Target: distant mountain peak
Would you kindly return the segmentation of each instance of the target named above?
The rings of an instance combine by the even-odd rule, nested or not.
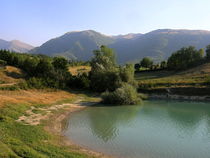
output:
[[[146,34],[210,34],[210,31],[206,30],[197,30],[183,29],[159,29],[152,31]]]
[[[140,33],[128,33],[130,34],[121,35],[123,34],[112,36],[110,37],[117,39],[132,39],[142,36],[140,35],[144,35]]]
[[[23,53],[25,53],[34,48],[34,47],[21,41],[17,40],[8,41],[0,39],[0,49],[4,49],[13,51]]]
[[[108,37],[110,37],[110,36],[103,34],[94,30],[83,30],[79,31],[71,31],[64,34],[65,35],[78,34],[82,34],[92,36],[96,35],[96,34]]]

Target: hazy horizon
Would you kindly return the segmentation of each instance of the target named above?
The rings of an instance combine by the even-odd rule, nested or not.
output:
[[[115,35],[133,33],[146,33],[158,29],[175,29],[206,30],[210,30],[210,22],[208,22],[210,15],[209,9],[210,1],[204,0],[197,1],[195,0],[187,0],[183,1],[179,0],[175,1],[161,0],[160,1],[150,0],[146,2],[142,0],[131,0],[133,1],[119,0],[114,1],[108,0],[101,0],[99,4],[96,0],[85,1],[81,0],[76,1],[70,0],[63,0],[59,1],[53,0],[32,0],[28,1],[22,0],[3,0],[0,1],[2,12],[0,16],[2,20],[0,28],[0,39],[11,41],[16,39],[25,42],[34,46],[38,46],[50,39],[60,36],[67,32],[80,30],[93,30],[108,35]]]

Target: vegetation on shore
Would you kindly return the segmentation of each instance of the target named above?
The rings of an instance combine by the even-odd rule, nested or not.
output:
[[[115,55],[112,49],[108,48],[105,46],[101,46],[100,50],[98,50],[94,51],[94,58],[92,58],[91,62],[91,66],[90,77],[91,85],[90,85],[93,90],[99,92],[105,92],[102,95],[103,103],[110,104],[114,104],[121,105],[126,104],[128,105],[133,104],[137,104],[140,100],[140,98],[137,93],[136,87],[136,83],[134,77],[134,67],[132,64],[128,64],[123,67],[116,64],[115,57]]]
[[[191,46],[192,47],[183,48],[174,53],[169,57],[168,61],[164,61],[159,64],[154,65],[151,67],[147,67],[147,71],[143,70],[141,66],[136,72],[135,77],[138,82],[138,87],[140,91],[145,91],[143,90],[154,92],[160,92],[169,93],[167,89],[179,89],[187,94],[184,95],[203,95],[201,94],[209,95],[208,90],[209,86],[210,70],[209,56],[210,52],[210,46],[206,46],[206,56],[203,49],[197,50]],[[196,89],[197,93],[192,92],[192,88]]]
[[[43,122],[39,125],[32,125],[17,121],[20,116],[27,115],[26,111],[30,109],[33,105],[33,111],[37,113],[42,112],[35,109],[50,107],[52,104],[66,102],[66,98],[70,102],[76,99],[77,95],[71,94],[64,94],[67,96],[63,97],[55,97],[60,93],[64,93],[59,91],[60,92],[39,92],[43,94],[39,94],[42,98],[46,100],[46,101],[43,100],[45,104],[37,103],[38,101],[34,103],[31,99],[27,100],[28,99],[23,99],[24,103],[19,102],[15,103],[11,100],[3,103],[3,107],[0,107],[0,157],[7,158],[11,157],[16,158],[22,157],[29,158],[39,157],[40,158],[52,158],[56,157],[63,158],[80,158],[93,157],[77,151],[73,148],[69,146],[64,146],[58,136],[53,135],[49,133],[44,130],[46,124]],[[18,96],[10,94],[11,98],[14,97],[18,98]],[[48,99],[51,99],[51,104],[46,104],[49,100]],[[49,95],[50,98],[45,97]],[[56,110],[53,111],[56,112]]]
[[[94,50],[94,56],[90,62],[91,68],[87,74],[87,69],[78,73],[70,74],[73,72],[71,68],[69,72],[69,66],[74,64],[62,57],[53,57],[53,58],[41,55],[20,54],[4,50],[0,50],[0,60],[4,61],[3,64],[6,64],[20,68],[27,73],[26,80],[11,87],[1,87],[2,90],[11,89],[32,89],[30,88],[40,89],[47,88],[64,89],[74,88],[79,89],[88,90],[101,93],[107,91],[106,96],[110,91],[110,95],[112,95],[111,93],[119,88],[124,88],[122,85],[125,83],[129,84],[133,90],[132,91],[135,96],[137,96],[136,87],[136,83],[134,79],[134,69],[133,65],[120,66],[116,64],[115,57],[113,50],[105,46],[101,46],[100,50]],[[104,103],[123,104],[128,102],[118,102],[109,100],[109,102],[106,102],[104,97]],[[137,97],[130,97],[133,99],[135,98],[136,100],[131,101],[132,104],[137,102]],[[84,63],[87,65],[90,63]]]

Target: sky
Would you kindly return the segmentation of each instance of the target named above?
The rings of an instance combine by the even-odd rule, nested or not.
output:
[[[132,33],[146,33],[158,29],[166,29],[164,28],[176,29],[210,30],[210,0],[0,0],[1,11],[0,16],[0,39],[9,40],[17,39],[35,46],[39,46],[50,39],[60,36],[67,32],[85,30],[94,30],[107,35],[114,35]]]

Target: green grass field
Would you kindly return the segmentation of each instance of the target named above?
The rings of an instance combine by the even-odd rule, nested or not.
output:
[[[136,73],[135,77],[138,82],[139,88],[149,89],[156,88],[169,88],[188,87],[207,87],[210,81],[210,63],[209,63],[184,71],[180,72],[166,71],[166,70],[150,72],[144,72]]]
[[[23,158],[21,157],[28,158],[82,158],[91,157],[68,146],[63,145],[61,141],[59,136],[53,135],[49,133],[45,130],[45,126],[51,121],[49,120],[44,121],[38,125],[32,125],[23,123],[17,121],[19,117],[27,114],[26,111],[30,109],[32,105],[34,107],[33,111],[36,115],[36,113],[41,113],[42,111],[36,109],[48,107],[55,104],[46,104],[24,103],[26,104],[20,103],[6,103],[1,107],[0,105],[0,158]],[[60,103],[66,102],[66,99],[55,102]],[[69,97],[74,100],[77,95],[74,97]],[[68,99],[68,104],[70,101]]]

